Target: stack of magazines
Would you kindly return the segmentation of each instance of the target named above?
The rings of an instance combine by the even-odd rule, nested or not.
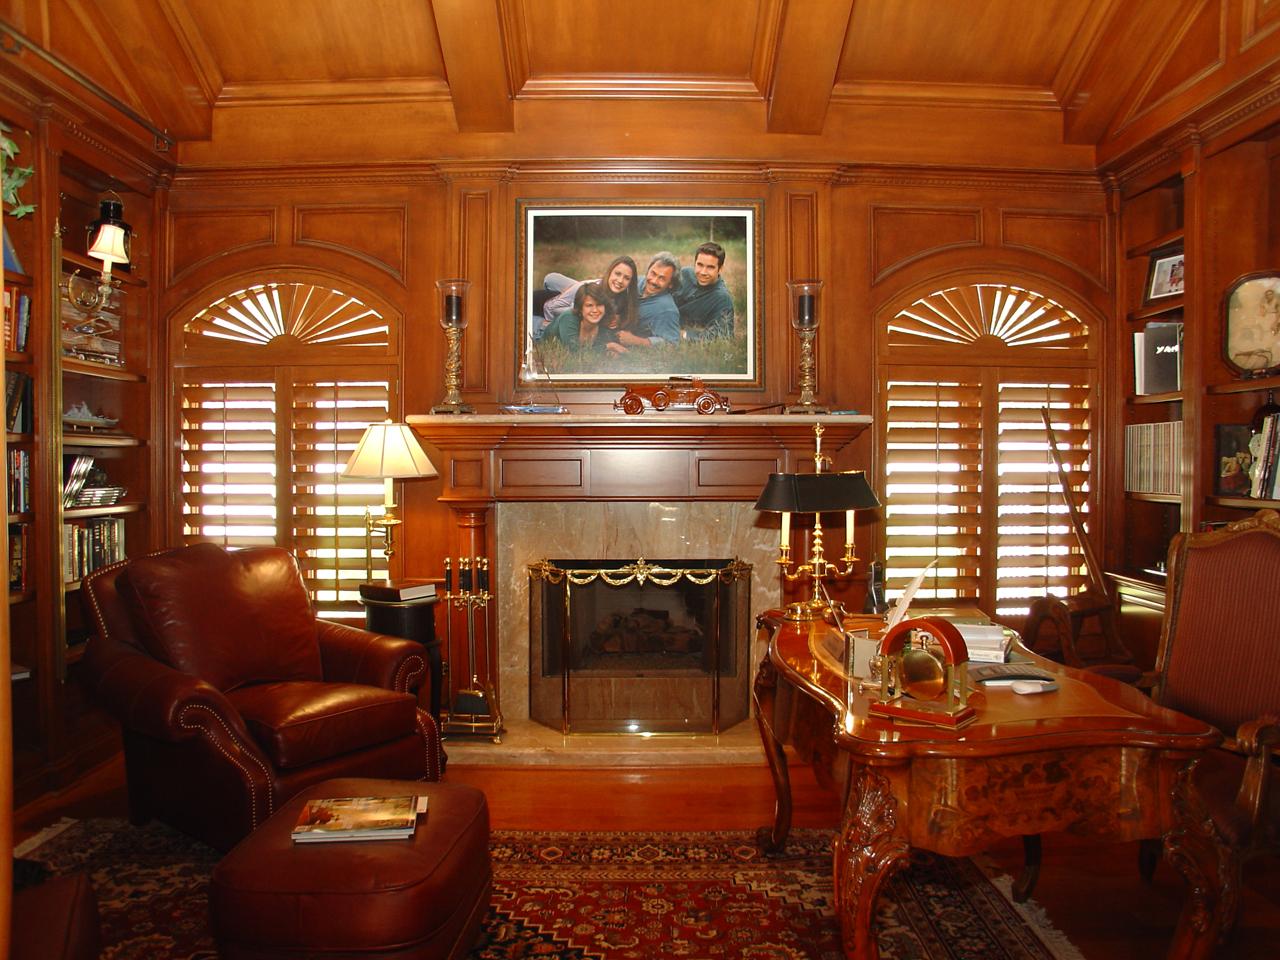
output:
[[[407,795],[392,797],[366,797],[320,798],[307,801],[292,832],[292,839],[298,843],[392,839],[405,839],[413,836],[418,814],[426,811],[428,797]]]

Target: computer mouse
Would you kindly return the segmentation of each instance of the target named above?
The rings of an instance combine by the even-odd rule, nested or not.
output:
[[[1026,695],[1044,693],[1058,690],[1057,682],[1020,679],[1012,682],[1010,687],[1014,693]]]

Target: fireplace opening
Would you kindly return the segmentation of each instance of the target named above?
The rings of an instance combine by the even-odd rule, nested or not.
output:
[[[634,733],[717,732],[747,718],[748,702],[750,565],[735,559],[649,560],[542,560],[530,566],[530,717],[562,731]]]

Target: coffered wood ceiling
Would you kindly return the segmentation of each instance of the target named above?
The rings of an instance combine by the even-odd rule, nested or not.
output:
[[[250,130],[246,118],[286,118],[300,130],[397,105],[409,137],[416,117],[430,127],[434,111],[445,111],[455,133],[519,133],[527,118],[568,116],[538,102],[587,104],[586,118],[606,114],[609,101],[631,100],[691,118],[689,104],[716,104],[747,118],[758,134],[795,134],[858,143],[886,133],[860,124],[892,110],[929,110],[931,137],[956,137],[979,115],[984,129],[1051,124],[1060,145],[1093,147],[1104,160],[1218,100],[1259,95],[1275,74],[1280,0],[643,0],[55,0],[0,0],[0,18],[16,32],[61,59],[179,142],[217,143]],[[1230,60],[1231,85],[1213,83]]]

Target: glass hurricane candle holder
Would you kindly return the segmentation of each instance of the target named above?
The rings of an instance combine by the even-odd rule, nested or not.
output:
[[[814,342],[820,321],[819,306],[819,293],[824,283],[818,280],[788,281],[791,323],[799,335],[801,348],[800,369],[800,396],[797,403],[786,408],[786,413],[806,413],[811,414],[828,413],[827,408],[817,404],[814,393],[815,381],[815,367]]]

